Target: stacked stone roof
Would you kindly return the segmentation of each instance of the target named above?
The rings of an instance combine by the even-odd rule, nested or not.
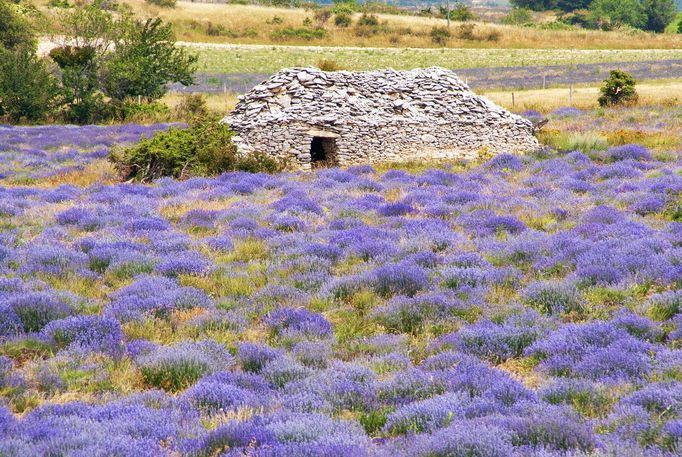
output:
[[[531,122],[512,113],[473,93],[465,83],[452,71],[437,67],[404,71],[396,71],[391,69],[362,72],[325,72],[313,67],[285,69],[277,73],[241,97],[235,109],[225,120],[237,131],[274,123],[291,123],[300,122],[321,127],[352,123],[359,123],[378,127],[402,121],[411,123],[455,119],[459,123],[477,123],[483,121],[490,124],[507,121],[532,130]]]

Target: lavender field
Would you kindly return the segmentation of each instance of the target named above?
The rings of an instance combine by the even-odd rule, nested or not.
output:
[[[164,126],[130,126],[0,128],[0,456],[453,456],[457,457],[560,456],[680,456],[682,449],[682,167],[675,153],[628,143],[589,152],[548,150],[533,157],[498,156],[476,163],[394,169],[367,166],[273,175],[237,173],[179,181],[163,179],[151,185],[98,183],[86,186],[44,180],[100,162],[114,142],[129,142]],[[654,129],[670,130],[658,117]]]

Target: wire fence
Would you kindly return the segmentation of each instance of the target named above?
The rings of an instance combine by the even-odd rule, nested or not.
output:
[[[571,86],[600,82],[607,77],[610,70],[618,69],[630,72],[638,80],[682,78],[682,59],[678,60],[666,60],[631,62],[584,64],[570,65],[505,67],[465,69],[453,69],[473,90],[487,90],[498,89],[511,90],[538,89],[545,88]],[[196,85],[187,87],[177,84],[170,86],[170,91],[190,93],[221,93],[225,92],[244,93],[267,78],[269,74],[257,73],[205,74],[201,73],[196,75]]]

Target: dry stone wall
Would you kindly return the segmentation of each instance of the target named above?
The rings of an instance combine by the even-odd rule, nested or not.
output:
[[[224,119],[236,132],[235,142],[241,152],[258,150],[296,164],[304,170],[311,167],[311,142],[313,137],[333,138],[336,146],[335,162],[343,166],[364,163],[450,158],[474,158],[483,150],[494,153],[510,152],[515,153],[528,152],[538,147],[531,122],[502,108],[475,94],[451,71],[440,68],[419,69],[407,71],[384,70],[367,72],[324,72],[313,67],[282,70],[241,97],[236,109]]]

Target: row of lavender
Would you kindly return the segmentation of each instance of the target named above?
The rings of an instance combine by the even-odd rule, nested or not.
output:
[[[397,455],[438,456],[679,455],[682,450],[682,291],[682,225],[680,164],[656,162],[645,148],[629,145],[611,149],[594,159],[578,152],[530,159],[501,155],[480,166],[459,170],[435,169],[417,174],[394,170],[381,174],[368,166],[275,176],[234,173],[213,179],[161,180],[152,185],[0,187],[0,363],[0,455],[131,455],[332,456]],[[21,148],[47,148],[42,130],[22,129]],[[89,148],[93,142],[78,139],[77,147]]]
[[[565,65],[474,68],[453,69],[462,80],[466,80],[473,90],[493,89],[529,89],[601,82],[608,77],[610,70],[617,68],[629,72],[638,80],[677,78],[682,76],[682,60],[660,60],[656,61],[646,61]],[[170,86],[171,91],[182,92],[219,93],[225,90],[236,93],[245,93],[268,77],[268,74],[258,73],[235,73],[219,74],[201,73],[196,76],[197,84],[187,87],[177,84]]]
[[[167,128],[168,124],[157,124],[147,126],[132,124],[105,127],[101,126],[89,126],[81,127],[52,125],[28,128],[14,127],[7,125],[0,125],[0,180],[5,178],[26,179],[41,179],[81,170],[88,164],[97,159],[105,158],[108,153],[108,148],[114,144],[128,144],[138,141],[141,136],[152,136],[154,131]]]

